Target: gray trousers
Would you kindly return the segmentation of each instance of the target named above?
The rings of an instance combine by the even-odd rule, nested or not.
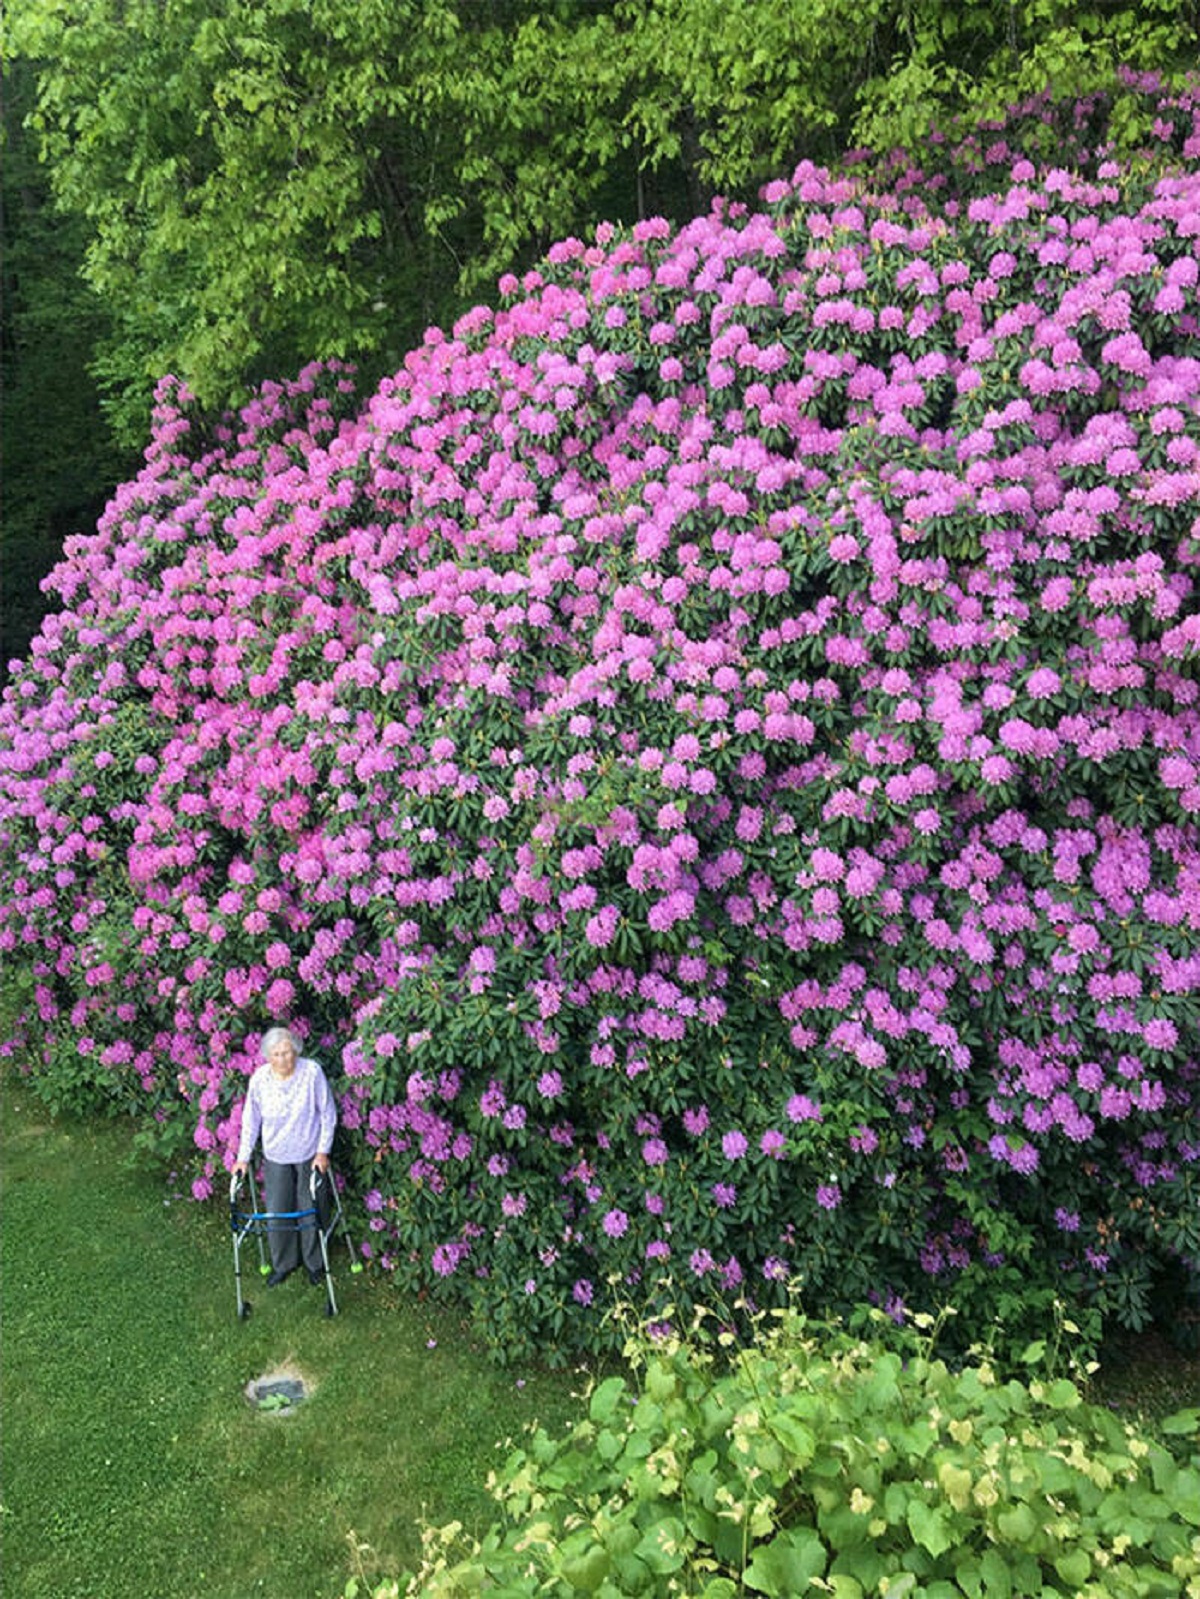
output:
[[[301,1223],[291,1220],[268,1224],[268,1243],[273,1270],[289,1273],[299,1265],[302,1254],[306,1269],[324,1274],[324,1265],[317,1230],[317,1218],[311,1215]],[[279,1163],[263,1158],[266,1210],[272,1213],[291,1213],[312,1210],[311,1182],[312,1162]]]

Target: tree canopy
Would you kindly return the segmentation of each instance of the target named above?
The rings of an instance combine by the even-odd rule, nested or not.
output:
[[[211,406],[234,399],[251,379],[295,371],[310,358],[351,357],[386,372],[430,321],[450,321],[472,296],[489,296],[496,277],[603,217],[622,222],[657,213],[680,221],[718,191],[737,196],[807,157],[830,160],[850,141],[911,145],[957,112],[977,118],[1049,85],[1064,96],[1111,85],[1118,64],[1169,73],[1196,61],[1199,14],[1195,0],[1029,0],[1000,8],[984,0],[539,0],[12,0],[7,51],[36,64],[39,90],[33,119],[58,203],[88,227],[83,272],[113,321],[96,354],[96,368],[125,436],[143,438],[152,384],[170,369]],[[1116,106],[1115,133],[1128,134],[1128,106]]]

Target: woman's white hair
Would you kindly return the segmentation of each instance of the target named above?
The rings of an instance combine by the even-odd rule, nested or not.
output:
[[[294,1051],[299,1054],[299,1047],[296,1038],[289,1028],[281,1026],[276,1026],[268,1030],[263,1036],[261,1043],[261,1054],[264,1059],[269,1058],[271,1051],[279,1044],[285,1041],[290,1042]]]

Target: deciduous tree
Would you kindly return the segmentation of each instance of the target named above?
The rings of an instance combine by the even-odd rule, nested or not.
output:
[[[234,398],[250,379],[296,370],[306,359],[350,356],[386,371],[429,321],[449,321],[472,295],[489,299],[498,273],[527,263],[553,240],[588,230],[599,216],[627,221],[658,212],[679,221],[717,191],[747,193],[803,156],[832,159],[849,139],[913,143],[954,112],[985,114],[1046,85],[1074,95],[1111,82],[1118,63],[1170,72],[1197,59],[1197,0],[1026,0],[1001,7],[979,0],[448,0],[13,0],[9,50],[38,64],[39,96],[34,120],[59,203],[88,226],[85,276],[114,319],[95,364],[127,434],[142,436],[152,382],[170,368],[211,405]],[[1118,102],[1116,132],[1130,134],[1127,106]]]

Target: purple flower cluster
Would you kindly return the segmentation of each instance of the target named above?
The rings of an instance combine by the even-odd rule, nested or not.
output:
[[[974,187],[887,164],[835,175],[805,163],[756,210],[722,204],[676,232],[657,220],[558,244],[541,267],[421,346],[360,408],[345,371],[314,368],[206,432],[178,384],[164,383],[145,466],[49,579],[59,601],[0,709],[0,947],[34,975],[18,1048],[52,1095],[65,1079],[136,1113],[162,1149],[193,1144],[201,1192],[230,1157],[258,1030],[294,1017],[330,1062],[369,1201],[366,1250],[415,1285],[449,1279],[508,1337],[598,1338],[605,1275],[647,1298],[752,1280],[768,1296],[795,1271],[815,1298],[920,1302],[930,1285],[1018,1259],[1101,1303],[1122,1270],[1185,1261],[1198,1188],[1200,928],[1200,144],[1194,100],[1179,96],[1161,112],[1181,159],[1043,170],[997,136],[987,163],[956,152]]]

